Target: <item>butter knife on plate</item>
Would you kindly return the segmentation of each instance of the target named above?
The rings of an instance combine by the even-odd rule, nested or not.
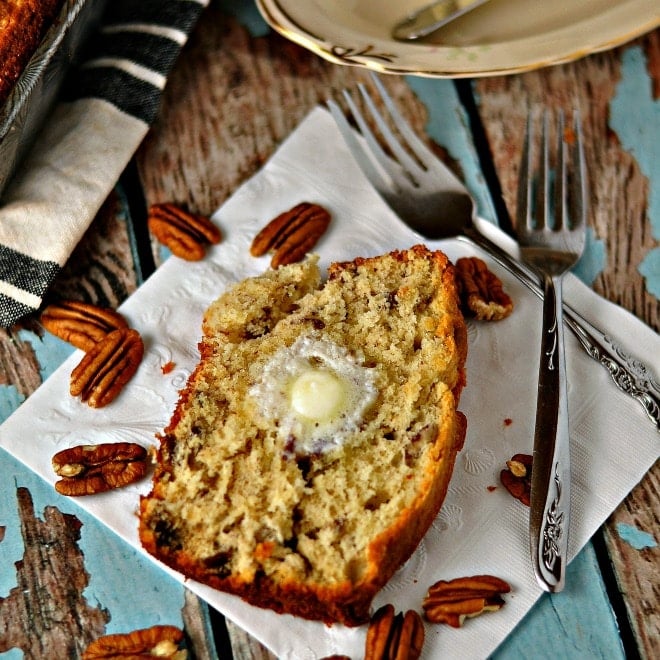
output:
[[[396,24],[392,31],[393,38],[400,41],[413,41],[429,35],[456,19],[486,3],[489,0],[438,0],[426,5],[417,10],[410,13],[402,20]]]

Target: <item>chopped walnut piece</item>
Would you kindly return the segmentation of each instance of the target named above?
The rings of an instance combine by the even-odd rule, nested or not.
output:
[[[505,581],[492,575],[478,575],[467,577],[462,577],[447,581],[438,581],[430,587],[423,603],[423,607],[426,619],[434,623],[444,623],[457,628],[462,626],[466,618],[471,618],[479,615],[486,611],[494,611],[500,609],[504,604],[501,594],[510,592],[510,585]]]
[[[507,462],[507,466],[511,472],[515,477],[523,477],[527,476],[528,471],[526,466],[522,461],[512,459]]]
[[[532,456],[528,454],[515,454],[511,459],[507,461],[507,469],[502,470],[500,474],[500,480],[510,494],[527,506],[530,506],[531,488]]]
[[[496,275],[489,270],[485,262],[476,257],[463,257],[456,262],[457,279],[464,313],[474,315],[477,320],[494,321],[501,320],[510,315],[513,309],[513,303],[510,297],[502,288],[502,283]]]

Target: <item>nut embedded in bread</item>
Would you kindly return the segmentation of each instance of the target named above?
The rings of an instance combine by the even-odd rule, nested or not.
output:
[[[204,318],[200,361],[181,394],[171,421],[162,434],[152,492],[140,501],[140,539],[148,551],[186,576],[241,597],[255,605],[312,619],[355,625],[368,621],[371,599],[415,549],[440,509],[465,432],[465,419],[456,407],[465,382],[466,330],[458,305],[453,266],[444,254],[419,245],[407,250],[332,265],[322,285],[315,257],[240,282],[211,305]]]

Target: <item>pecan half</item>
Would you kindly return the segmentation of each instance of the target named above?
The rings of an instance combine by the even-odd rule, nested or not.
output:
[[[500,479],[507,491],[525,505],[530,507],[531,489],[532,455],[519,453],[514,455],[507,463],[507,469],[500,471]]]
[[[404,614],[400,612],[396,614],[393,605],[387,604],[376,611],[370,621],[366,637],[364,660],[386,660],[392,658],[399,660],[415,660],[420,657],[424,641],[425,634],[423,621],[417,612],[409,610]]]
[[[326,230],[331,218],[329,212],[318,204],[303,202],[282,213],[272,220],[254,237],[250,250],[251,255],[258,257],[270,252],[274,253],[270,263],[273,268],[299,261],[311,250]]]
[[[474,315],[477,320],[494,321],[503,319],[510,315],[513,309],[513,303],[509,295],[503,290],[502,283],[496,275],[490,271],[485,263],[481,259],[474,257],[457,259],[456,268],[462,305],[465,313]]]
[[[83,653],[82,660],[119,659],[157,657],[172,660],[185,660],[188,656],[185,650],[179,650],[180,645],[184,638],[183,632],[174,626],[164,625],[157,625],[150,628],[137,630],[127,633],[106,635],[97,639],[90,643]]]
[[[205,254],[206,245],[219,243],[222,237],[219,229],[206,216],[189,212],[172,203],[153,204],[148,211],[148,227],[158,241],[169,248],[174,255],[189,261],[197,261],[203,258]]]
[[[79,445],[56,453],[51,460],[54,473],[63,478],[55,483],[55,489],[61,494],[69,496],[77,496],[90,495],[122,487],[141,479],[146,474],[148,452],[143,446],[134,443],[121,442],[93,445]]]
[[[121,328],[111,332],[89,350],[72,372],[70,383],[70,394],[75,397],[79,396],[92,407],[99,408],[109,404],[120,392],[123,387],[135,373],[142,359],[144,352],[144,345],[138,332],[130,328]]]
[[[492,575],[477,575],[469,577],[462,577],[447,581],[439,581],[430,587],[423,603],[423,607],[426,619],[434,623],[445,623],[456,628],[461,627],[465,619],[477,616],[486,611],[492,611],[500,609],[504,604],[501,594],[510,592],[510,585],[505,581]]]
[[[80,349],[87,351],[114,329],[122,328],[128,326],[127,322],[119,312],[109,308],[102,308],[92,304],[79,301],[64,300],[48,305],[42,312],[40,316],[40,322],[45,329],[52,334]]]

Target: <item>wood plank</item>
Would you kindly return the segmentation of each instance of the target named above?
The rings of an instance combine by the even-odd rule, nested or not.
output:
[[[85,569],[84,556],[78,545],[81,523],[75,516],[64,514],[56,507],[50,506],[44,510],[44,520],[40,520],[36,514],[31,491],[20,486],[16,491],[21,533],[25,548],[22,558],[16,564],[16,584],[6,598],[0,598],[0,653],[14,649],[22,650],[26,658],[37,660],[44,657],[75,657],[83,651],[87,644],[102,633],[109,618],[108,613],[99,607],[92,607],[82,594],[89,581],[89,575]]]
[[[552,640],[552,653],[557,657],[582,657],[586,654],[605,658],[624,657],[620,644],[616,621],[612,612],[601,577],[593,546],[589,543],[569,567],[567,579],[568,587],[558,598],[544,595],[515,631],[493,655],[497,659],[517,656],[521,650],[535,645],[538,639],[547,638]],[[479,184],[484,185],[482,172],[469,145],[461,145],[454,135],[456,128],[449,119],[455,110],[448,106],[447,101],[455,92],[442,85],[443,81],[409,77],[408,82],[427,109],[426,131],[434,141],[444,145],[452,145],[452,153],[458,157],[463,178],[475,196],[480,197]],[[495,220],[494,210],[482,201],[480,205],[483,217]],[[557,636],[557,630],[561,630],[563,634]]]
[[[624,149],[609,123],[610,106],[617,93],[617,85],[621,77],[621,58],[626,49],[622,48],[594,55],[575,62],[515,76],[491,78],[475,81],[481,119],[485,127],[505,200],[511,216],[515,217],[518,162],[528,108],[572,108],[577,104],[580,108],[585,134],[585,154],[588,166],[591,192],[590,198],[589,223],[600,240],[604,241],[608,257],[607,267],[593,285],[595,291],[632,312],[654,329],[660,330],[660,306],[656,297],[646,290],[643,278],[637,269],[645,254],[656,246],[647,214],[649,202],[649,183],[633,155]],[[656,32],[628,47],[643,49],[658,40]]]
[[[195,660],[216,660],[217,657],[209,613],[209,609],[204,601],[188,590],[184,588],[184,605],[182,610],[184,629],[186,634],[188,647]]]
[[[253,637],[239,626],[235,624],[231,621],[227,619],[227,627],[231,643],[233,656],[235,660],[276,660],[276,656],[263,646],[256,641]]]
[[[79,508],[75,499],[59,496],[44,480],[0,449],[0,512],[0,653],[22,650],[26,658],[75,658],[80,656],[87,643],[105,633],[123,633],[161,623],[185,627],[189,647],[199,659],[217,660],[206,605],[148,559],[129,547],[88,513]]]
[[[649,182],[634,154],[625,148],[611,125],[611,110],[624,74],[622,62],[628,52],[646,54],[645,75],[649,90],[654,90],[656,104],[660,87],[659,47],[659,30],[625,47],[592,56],[576,62],[518,76],[480,80],[474,86],[479,100],[479,109],[499,176],[505,200],[511,216],[515,217],[515,189],[517,178],[517,156],[520,152],[522,133],[528,107],[559,106],[570,107],[578,100],[585,126],[586,152],[592,191],[589,223],[606,247],[607,265],[594,284],[594,289],[606,298],[628,309],[657,331],[660,327],[660,303],[648,290],[638,268],[645,256],[657,246],[649,213]],[[660,657],[660,622],[656,614],[660,609],[660,591],[657,585],[657,571],[660,552],[657,545],[640,551],[631,547],[617,532],[617,525],[627,523],[651,533],[658,529],[660,502],[658,487],[660,468],[657,464],[612,515],[606,526],[606,538],[611,561],[616,572],[619,588],[624,595],[630,621],[641,646],[640,652],[644,658]],[[641,121],[642,116],[631,110],[628,122]],[[658,125],[649,128],[657,143]]]
[[[190,40],[167,85],[159,118],[137,154],[140,173],[148,203],[175,201],[202,213],[211,213],[245,180],[258,171],[275,149],[313,108],[330,97],[339,98],[342,90],[368,78],[366,72],[360,69],[332,65],[273,33],[261,38],[252,38],[236,19],[224,15],[212,4]],[[394,97],[406,107],[417,128],[421,129],[425,118],[424,108],[411,93],[402,77],[387,77],[386,83]]]
[[[642,657],[650,660],[660,657],[660,583],[657,578],[660,564],[660,550],[657,531],[660,526],[660,462],[654,467],[610,517],[605,527],[605,538],[615,570],[619,589],[624,596],[629,619],[640,648]],[[638,544],[632,544],[629,535],[622,533],[622,525],[650,537]]]

